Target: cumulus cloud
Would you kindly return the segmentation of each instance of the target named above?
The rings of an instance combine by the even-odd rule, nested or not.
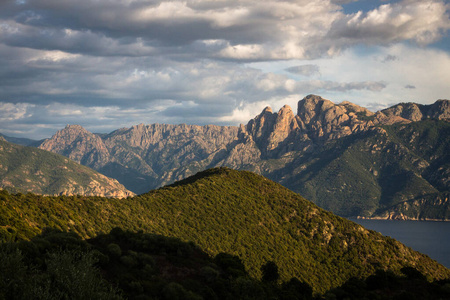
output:
[[[144,56],[161,54],[161,50],[179,54],[179,46],[188,47],[200,42],[208,50],[203,53],[211,57],[241,60],[312,58],[329,55],[356,43],[386,43],[403,40],[413,40],[421,44],[427,44],[437,40],[450,28],[446,5],[439,1],[418,1],[406,0],[400,3],[383,5],[375,10],[348,15],[343,14],[339,6],[343,1],[318,0],[314,1],[266,1],[263,6],[257,0],[233,1],[114,1],[110,0],[94,1],[63,1],[36,0],[20,2],[7,1],[0,5],[2,23],[0,40],[7,45],[42,49],[61,50],[73,53],[82,53],[96,55],[117,55]],[[189,49],[194,57],[195,46]],[[208,43],[213,40],[219,43]]]
[[[441,38],[450,28],[450,24],[448,12],[448,5],[441,1],[406,0],[393,4],[385,4],[376,9],[365,13],[361,11],[354,14],[347,15],[334,22],[333,27],[330,31],[329,36],[333,39],[339,39],[345,44],[357,43],[364,42],[368,44],[387,44],[404,40],[411,40],[421,45],[429,44]]]

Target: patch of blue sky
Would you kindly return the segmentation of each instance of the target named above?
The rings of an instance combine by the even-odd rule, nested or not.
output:
[[[450,38],[449,34],[450,32],[447,32],[445,36],[444,36],[438,41],[430,45],[431,47],[439,49],[448,53],[450,53]]]
[[[345,14],[351,14],[359,12],[357,11],[367,12],[375,9],[381,6],[382,5],[388,4],[392,4],[402,1],[400,0],[392,0],[388,1],[384,0],[359,0],[357,1],[344,4],[342,6]]]

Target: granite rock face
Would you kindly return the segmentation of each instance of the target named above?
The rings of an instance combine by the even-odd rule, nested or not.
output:
[[[387,193],[405,193],[405,189],[391,187],[385,181],[393,171],[388,168],[398,168],[406,172],[412,172],[430,184],[423,188],[428,191],[441,192],[448,191],[449,164],[442,163],[446,152],[450,152],[449,145],[441,143],[428,134],[439,127],[439,134],[444,136],[444,141],[449,139],[445,126],[450,118],[450,100],[439,100],[430,106],[411,103],[402,103],[375,113],[349,102],[335,103],[315,95],[309,95],[298,102],[296,115],[287,104],[275,113],[269,106],[245,125],[236,126],[142,124],[101,135],[94,134],[77,125],[70,125],[42,143],[40,148],[61,154],[117,180],[136,193],[142,193],[187,177],[207,168],[223,166],[254,171],[281,183],[325,208],[342,215],[371,215],[380,206],[397,203],[398,197],[393,203]],[[370,209],[362,204],[356,209],[343,208],[341,197],[347,193],[353,197],[360,197],[359,203],[368,202],[366,193],[355,194],[356,185],[337,180],[339,174],[348,180],[358,182],[368,191],[375,187],[370,195]],[[342,157],[351,149],[372,155],[359,159],[372,160],[383,167],[370,165],[362,161],[352,166],[352,160],[357,161],[358,155],[347,161]],[[407,126],[408,135],[401,143],[393,138],[401,131],[402,126]],[[393,165],[407,157],[416,160],[420,158],[414,166]],[[414,125],[433,120],[440,123],[427,123],[431,130],[416,130]],[[429,152],[428,138],[441,150],[439,156]],[[327,178],[327,193],[322,193],[324,184],[319,184],[319,178]],[[366,169],[360,177],[351,175],[356,172],[353,168]],[[339,162],[339,168],[333,169],[332,165]],[[403,201],[419,194],[410,194]],[[394,131],[386,130],[392,127]],[[330,174],[331,170],[337,174]]]

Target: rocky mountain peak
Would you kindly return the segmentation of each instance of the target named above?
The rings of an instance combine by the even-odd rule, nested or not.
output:
[[[450,120],[450,100],[444,100],[440,99],[442,100],[438,100],[433,104],[432,104],[428,112],[427,113],[427,117],[429,118],[446,120]]]
[[[79,163],[93,167],[100,166],[104,161],[108,160],[109,153],[101,138],[95,134],[88,131],[80,125],[67,125],[64,129],[60,130],[49,139],[44,140],[39,146],[39,148],[66,156]]]
[[[336,105],[330,101],[322,98],[322,97],[314,95],[308,95],[303,99],[298,102],[297,114],[304,123],[307,124],[318,117],[320,114]]]
[[[355,104],[348,101],[344,101],[337,105],[346,109],[347,113],[351,113],[352,112],[358,114],[360,114],[367,117],[372,116],[376,113],[372,112],[365,108]]]
[[[289,105],[285,105],[278,111],[278,115],[288,115],[292,114],[293,115],[292,109]]]
[[[421,110],[421,105],[420,105],[413,103],[401,103],[394,106],[384,110],[382,110],[382,113],[386,115],[388,117],[397,116],[412,121],[419,121],[423,119],[423,114]]]
[[[273,111],[271,107],[270,106],[266,106],[262,112],[261,114],[273,113]]]
[[[55,135],[58,136],[65,136],[69,138],[74,139],[78,136],[83,135],[93,135],[83,127],[81,125],[71,124],[73,125],[68,124],[64,129],[58,131]]]
[[[298,129],[299,127],[291,108],[289,105],[285,105],[275,114],[270,107],[266,107],[259,115],[248,123],[246,127],[248,134],[253,137],[253,139],[261,150],[266,153],[275,149],[279,146],[279,144],[285,141],[292,131]]]
[[[429,118],[435,119],[446,120],[450,119],[450,100],[439,100],[434,103],[429,105],[424,105],[413,103],[400,103],[389,108],[382,110],[381,112],[388,117],[394,117],[392,116],[400,117],[409,121],[413,121],[414,122],[423,120]]]

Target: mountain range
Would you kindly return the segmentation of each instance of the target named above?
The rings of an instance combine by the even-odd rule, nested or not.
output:
[[[343,216],[357,216],[366,218],[440,220],[450,220],[450,205],[448,199],[450,188],[450,100],[439,100],[429,106],[412,103],[401,103],[376,113],[349,102],[335,103],[314,95],[310,95],[298,102],[297,115],[286,104],[276,113],[269,106],[245,125],[240,126],[141,124],[128,128],[122,128],[107,134],[94,134],[78,125],[68,125],[50,138],[38,143],[39,148],[60,154],[117,180],[130,190],[138,194],[166,185],[212,167],[225,166],[240,170],[249,170],[265,176],[280,183],[326,209]]]

